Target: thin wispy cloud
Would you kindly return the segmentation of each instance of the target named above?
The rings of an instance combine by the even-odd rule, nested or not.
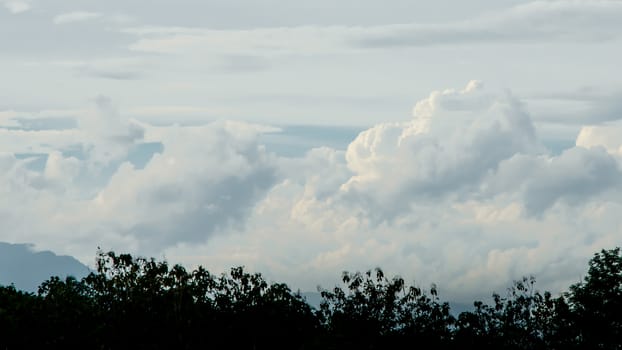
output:
[[[80,22],[84,22],[94,20],[102,17],[101,13],[81,11],[72,12],[60,14],[54,17],[53,22],[56,24],[66,24]]]
[[[619,36],[620,23],[617,19],[622,13],[622,3],[618,1],[536,1],[517,6],[510,9],[466,20],[451,23],[422,25],[410,24],[390,26],[379,28],[354,41],[355,45],[369,48],[432,46],[458,44],[482,44],[498,42],[503,44],[554,41],[560,42],[575,41],[588,43],[612,40]]]
[[[30,10],[31,9],[31,5],[29,1],[23,0],[5,0],[1,2],[7,10],[14,14],[19,14]]]
[[[537,1],[466,20],[435,24],[404,24],[373,26],[314,26],[263,28],[252,30],[215,30],[207,28],[163,27],[143,27],[123,29],[128,33],[139,36],[139,40],[130,46],[132,50],[163,53],[199,52],[203,50],[211,52],[249,53],[264,54],[324,53],[359,48],[418,47],[461,44],[526,43],[555,41],[562,42],[598,42],[616,39],[622,27],[618,19],[622,14],[622,3],[618,1]]]

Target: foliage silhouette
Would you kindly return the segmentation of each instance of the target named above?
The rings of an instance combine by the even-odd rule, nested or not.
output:
[[[454,318],[450,315],[448,303],[439,303],[436,286],[432,286],[429,297],[419,287],[407,286],[402,278],[394,277],[390,280],[385,277],[382,269],[378,268],[365,274],[344,272],[342,278],[347,290],[336,287],[331,291],[321,289],[322,301],[319,314],[325,328],[338,344],[340,348],[352,348],[364,345],[369,348],[387,347],[388,342],[395,346],[406,338],[417,338],[435,346],[440,346],[451,339],[450,327],[454,324]]]
[[[584,347],[591,347],[601,349],[622,349],[622,255],[619,247],[611,250],[603,250],[595,255],[590,261],[588,273],[583,282],[572,285],[566,297],[573,314],[573,328],[577,331],[574,335],[575,343],[579,344]]]
[[[525,277],[513,283],[504,296],[494,293],[492,306],[476,300],[473,310],[452,317],[448,303],[441,301],[436,285],[427,290],[408,284],[399,276],[388,278],[381,269],[342,274],[342,285],[329,290],[320,288],[322,299],[319,309],[311,308],[301,296],[282,283],[269,283],[258,273],[247,273],[243,267],[234,267],[227,273],[215,275],[201,267],[189,272],[180,265],[170,266],[167,262],[111,252],[97,251],[96,271],[81,279],[52,277],[41,284],[37,294],[21,292],[12,286],[0,286],[0,349],[47,348],[82,348],[119,349],[131,346],[139,349],[196,348],[269,349],[373,349],[393,348],[405,344],[435,348],[520,349],[620,349],[622,344],[622,256],[619,248],[597,252],[590,261],[588,273],[582,282],[573,285],[559,297],[536,290],[534,277]]]

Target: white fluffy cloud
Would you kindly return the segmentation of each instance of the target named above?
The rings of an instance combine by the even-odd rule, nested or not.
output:
[[[496,97],[479,93],[479,82],[471,82],[463,91],[450,90],[432,93],[430,97],[418,103],[414,109],[414,120],[398,124],[381,124],[364,132],[349,145],[346,157],[348,167],[356,174],[343,186],[344,194],[374,205],[369,208],[370,213],[380,214],[382,219],[395,213],[410,211],[409,207],[412,202],[438,198],[447,195],[458,197],[478,192],[484,177],[495,171],[500,162],[516,154],[533,154],[542,149],[530,119],[517,100],[511,96]]]
[[[467,301],[495,290],[501,292],[514,279],[533,272],[539,279],[542,287],[558,292],[578,280],[590,255],[597,250],[617,244],[622,222],[615,213],[622,207],[620,157],[598,145],[599,139],[611,132],[606,127],[591,129],[594,134],[590,148],[581,143],[558,155],[551,154],[541,143],[526,108],[512,95],[491,93],[472,81],[465,89],[434,92],[415,106],[413,121],[381,124],[363,132],[351,143],[346,152],[324,148],[314,149],[301,159],[281,160],[282,179],[253,210],[246,230],[239,230],[239,235],[221,236],[203,246],[191,247],[183,244],[168,250],[170,255],[217,268],[226,268],[232,261],[241,262],[307,289],[322,281],[335,281],[342,269],[364,269],[379,266],[422,283],[438,282],[449,298]]]
[[[81,252],[68,248],[75,244],[93,252],[92,240],[114,247],[157,254],[162,248],[181,242],[205,241],[208,237],[231,226],[242,227],[249,210],[273,184],[276,171],[273,158],[256,142],[257,133],[273,129],[241,123],[226,122],[194,127],[152,127],[123,117],[107,97],[97,97],[94,109],[78,114],[78,129],[47,131],[3,129],[21,148],[3,145],[9,152],[3,153],[1,165],[4,198],[13,198],[14,205],[0,207],[0,214],[13,229],[1,238],[12,241],[26,240],[83,257]],[[147,155],[146,165],[139,168],[128,160],[128,154],[143,144],[161,144],[161,151]],[[36,165],[42,158],[44,162],[40,170]],[[33,221],[28,218],[35,216],[45,219]]]
[[[255,141],[256,129],[249,125],[232,123],[218,123],[201,127],[174,127],[149,131],[155,134],[154,138],[163,143],[163,153],[154,155],[144,169],[137,169],[127,162],[121,165],[108,184],[95,198],[93,204],[97,209],[105,212],[104,216],[115,220],[125,234],[133,236],[140,240],[141,248],[157,249],[183,242],[202,242],[218,231],[225,231],[229,226],[242,227],[249,212],[254,205],[274,183],[276,172],[273,159]]]
[[[622,150],[620,80],[616,77],[622,45],[622,2],[602,0],[504,1],[399,0],[317,1],[271,0],[269,5],[250,0],[165,2],[152,0],[88,2],[66,1],[0,0],[0,223],[0,241],[31,243],[90,262],[97,246],[204,265],[218,271],[242,263],[307,290],[338,279],[340,271],[380,266],[421,283],[438,282],[443,293],[453,290],[457,299],[503,289],[511,279],[530,272],[555,291],[577,280],[592,252],[618,244],[622,228],[621,158]],[[261,135],[277,129],[242,123],[212,122],[220,118],[289,125],[321,124],[328,128],[283,127],[283,135]],[[329,128],[337,124],[364,130],[358,136]],[[474,81],[460,89],[472,76],[485,80],[487,85]],[[89,109],[83,107],[97,94],[114,96],[96,98]],[[428,93],[431,86],[456,88]],[[309,144],[322,146],[306,152]]]
[[[244,123],[216,122],[200,126],[154,126],[126,118],[108,98],[98,97],[92,110],[77,113],[77,128],[66,130],[20,130],[10,123],[18,113],[5,113],[6,135],[29,146],[22,150],[1,142],[0,171],[2,202],[0,213],[5,228],[0,239],[13,242],[28,241],[44,248],[75,255],[88,263],[96,246],[157,256],[165,252],[169,259],[219,270],[241,263],[307,291],[319,283],[328,288],[342,270],[368,269],[377,265],[423,284],[437,282],[447,297],[464,301],[503,289],[512,279],[534,272],[544,287],[558,291],[577,280],[592,252],[617,244],[622,225],[618,212],[622,209],[621,156],[616,125],[585,126],[579,135],[575,146],[555,155],[543,146],[526,107],[512,94],[489,91],[475,80],[462,89],[437,90],[415,105],[412,120],[379,124],[360,133],[346,149],[315,148],[302,157],[281,158],[267,151],[257,136],[278,129]],[[130,154],[145,145],[160,144],[159,150],[149,154],[141,167],[132,162]],[[37,155],[26,155],[28,148],[47,154],[41,167]]]
[[[576,145],[580,147],[590,148],[595,147],[603,147],[610,153],[616,154],[614,153],[622,154],[622,124],[616,123],[597,126],[586,126],[581,129],[576,141]]]
[[[95,108],[82,116],[78,121],[80,129],[86,138],[82,146],[89,154],[88,159],[95,164],[106,166],[111,162],[121,159],[126,155],[131,145],[142,140],[144,136],[144,128],[137,123],[123,118],[110,99],[104,96],[100,96],[95,99]]]

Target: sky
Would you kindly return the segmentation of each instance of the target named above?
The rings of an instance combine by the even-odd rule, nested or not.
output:
[[[369,0],[130,0],[0,0],[0,241],[74,257],[91,267],[98,247],[223,271],[238,264],[307,292],[336,284],[342,271],[368,270],[377,266],[423,286],[436,282],[443,297],[462,302],[504,291],[513,280],[533,273],[540,289],[558,292],[579,281],[593,252],[620,245],[622,233],[622,82],[618,75],[622,52],[622,0],[579,0],[533,1],[489,0],[455,1]]]

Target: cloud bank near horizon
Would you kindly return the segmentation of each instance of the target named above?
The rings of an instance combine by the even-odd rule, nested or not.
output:
[[[622,125],[616,121],[583,126],[573,146],[557,154],[546,147],[525,103],[507,91],[489,91],[481,82],[471,81],[463,88],[434,91],[414,106],[411,120],[381,123],[361,132],[344,150],[327,147],[312,148],[303,156],[283,157],[266,148],[261,135],[280,132],[277,127],[224,120],[195,126],[155,126],[125,116],[108,97],[97,97],[90,109],[72,112],[75,120],[71,124],[60,118],[62,111],[43,112],[34,117],[18,112],[0,114],[0,193],[5,199],[0,206],[4,228],[1,241],[35,243],[37,247],[75,256],[88,264],[98,247],[149,255],[220,270],[242,264],[306,290],[313,290],[316,283],[330,284],[341,271],[379,267],[425,284],[435,282],[455,300],[471,300],[493,290],[502,291],[512,279],[533,272],[544,287],[559,291],[577,280],[592,252],[619,244],[622,221],[618,214],[622,208]]]

